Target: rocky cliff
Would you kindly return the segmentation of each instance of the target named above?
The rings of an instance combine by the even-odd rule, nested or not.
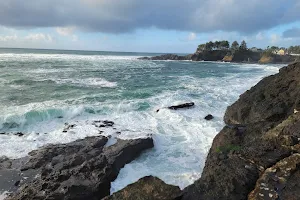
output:
[[[300,113],[298,113],[300,96],[300,63],[296,63],[282,68],[278,74],[265,78],[249,90],[242,94],[237,102],[227,108],[224,118],[225,123],[230,125],[225,127],[215,138],[207,158],[204,170],[201,178],[192,185],[185,189],[185,195],[183,199],[203,199],[207,200],[214,199],[247,199],[248,195],[250,199],[286,199],[281,196],[290,194],[290,199],[296,199],[300,190],[296,192],[292,189],[300,185],[300,181],[296,182],[289,178],[297,175],[300,171],[296,166],[300,164],[297,154],[300,150],[300,146],[299,142],[300,138]],[[273,169],[278,169],[278,165],[282,167],[279,172]],[[281,165],[280,162],[287,163],[286,165]],[[284,187],[290,184],[294,187]],[[275,172],[270,175],[269,170]],[[272,179],[268,179],[267,176],[272,176]]]
[[[284,56],[272,54],[267,56],[260,52],[253,52],[249,50],[238,51],[232,52],[228,50],[213,50],[211,51],[204,51],[198,52],[184,56],[179,56],[175,54],[165,54],[160,56],[148,57],[142,57],[138,59],[145,60],[181,60],[204,61],[222,61],[226,62],[245,63],[258,63],[263,64],[274,63],[272,64],[278,63],[282,64],[283,63],[292,63],[298,61],[300,61],[300,56],[282,55]]]

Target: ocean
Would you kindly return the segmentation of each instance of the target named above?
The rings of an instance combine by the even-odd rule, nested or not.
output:
[[[205,163],[205,159],[214,137],[224,125],[223,116],[227,106],[237,100],[240,95],[264,77],[276,73],[284,65],[272,65],[240,64],[215,62],[169,61],[159,61],[137,60],[142,56],[153,56],[159,54],[139,53],[105,52],[47,50],[13,49],[0,49],[0,133],[6,133],[0,135],[0,156],[15,158],[26,156],[28,152],[50,143],[66,143],[89,136],[99,135],[99,131],[90,123],[94,120],[110,120],[115,122],[116,129],[107,129],[101,134],[126,139],[144,137],[152,135],[155,144],[154,148],[145,152],[137,159],[124,167],[117,178],[112,184],[111,192],[115,192],[144,176],[149,175],[157,176],[169,184],[179,185],[182,189],[199,178]],[[169,110],[164,107],[187,102],[195,102],[195,107],[190,109],[176,110]],[[72,123],[77,125],[71,133],[62,131],[66,123]],[[212,114],[215,118],[209,122],[203,119],[208,114]],[[22,137],[13,134],[18,132],[25,133]],[[157,114],[156,109],[161,109]]]

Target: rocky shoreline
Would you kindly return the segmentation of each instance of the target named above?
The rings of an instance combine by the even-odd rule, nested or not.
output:
[[[154,147],[153,139],[149,137],[130,140],[123,140],[99,135],[78,140],[65,144],[51,144],[30,152],[27,157],[16,159],[11,159],[4,157],[0,157],[0,175],[1,179],[0,186],[0,192],[8,191],[9,196],[5,199],[25,199],[90,199],[102,199],[110,194],[111,183],[116,179],[120,170],[126,164],[138,157],[143,151]],[[110,127],[115,124],[110,121],[99,121],[92,122],[99,127]],[[77,126],[75,124],[67,124],[63,131],[66,132]]]
[[[158,56],[150,57],[142,57],[137,59],[144,60],[174,60],[181,61],[185,60],[192,61],[219,61],[223,62],[242,63],[248,63],[271,64],[289,64],[300,60],[300,56],[284,55],[278,55],[274,54],[266,56],[259,52],[245,51],[237,51],[233,53],[227,50],[213,50],[211,51],[206,51],[196,52],[192,54],[181,56],[174,54],[166,54]]]
[[[300,103],[300,62],[281,68],[279,73],[265,78],[256,85],[247,91],[232,105],[228,107],[224,116],[224,122],[231,125],[223,128],[215,137],[207,158],[201,178],[193,184],[182,190],[175,186],[169,185],[155,177],[145,177],[117,192],[109,197],[110,184],[117,176],[121,168],[139,155],[143,151],[153,147],[153,140],[149,138],[130,140],[119,140],[111,145],[107,145],[109,138],[103,136],[91,137],[65,144],[50,145],[31,152],[28,157],[15,160],[4,158],[0,159],[0,176],[5,175],[16,181],[4,183],[14,192],[6,199],[101,199],[112,200],[116,199],[175,200],[219,200],[228,199],[232,200],[249,199],[297,199],[300,195]],[[109,127],[114,124],[106,122]],[[238,127],[243,126],[242,132]]]

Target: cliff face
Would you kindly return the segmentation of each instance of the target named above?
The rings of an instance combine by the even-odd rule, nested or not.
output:
[[[213,51],[208,51],[198,52],[194,54],[191,56],[191,60],[196,61],[220,61],[225,57],[228,52],[227,50],[215,50]]]
[[[272,54],[274,55],[268,55],[270,56],[264,55],[262,55],[258,62],[262,64],[275,63],[291,63],[296,61],[300,61],[300,57],[288,55],[278,55]]]
[[[300,186],[299,176],[300,172],[299,166],[300,162],[299,156],[300,150],[300,115],[297,111],[300,107],[300,63],[296,63],[282,68],[278,74],[265,78],[252,88],[241,95],[238,101],[228,108],[224,117],[224,121],[231,125],[225,127],[215,138],[207,158],[204,170],[201,178],[192,185],[185,189],[185,194],[183,199],[203,199],[207,200],[228,199],[234,200],[243,199],[255,199],[298,199],[300,190],[295,188]]]

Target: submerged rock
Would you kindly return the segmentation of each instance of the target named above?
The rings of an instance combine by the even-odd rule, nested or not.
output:
[[[119,140],[114,144],[107,147],[105,146],[108,140],[106,137],[101,136],[97,137],[90,137],[65,144],[49,145],[29,153],[29,161],[25,164],[21,166],[22,173],[31,170],[39,171],[40,175],[28,183],[21,185],[17,192],[6,199],[92,199],[100,199],[109,195],[111,182],[116,179],[120,169],[137,157],[143,150],[153,147],[153,140],[149,138],[130,140]]]
[[[129,185],[120,191],[117,192],[110,196],[103,199],[104,200],[180,200],[182,195],[182,193],[179,187],[177,186],[169,185],[165,183],[161,180],[155,177],[151,176],[146,176],[134,183]]]
[[[211,120],[215,118],[210,114],[208,115],[203,119],[207,120]]]

